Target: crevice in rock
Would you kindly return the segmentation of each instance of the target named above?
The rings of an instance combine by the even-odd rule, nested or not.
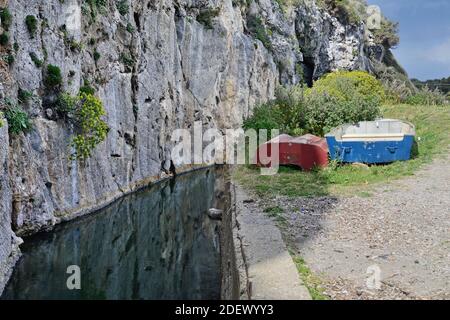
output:
[[[138,12],[134,12],[133,17],[134,17],[134,21],[136,25],[138,32],[141,32],[141,25],[140,20],[141,16]]]

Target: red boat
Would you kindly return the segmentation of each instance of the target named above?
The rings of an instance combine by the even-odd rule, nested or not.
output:
[[[278,144],[279,156],[279,165],[294,165],[300,167],[304,170],[309,171],[316,167],[326,167],[328,164],[328,147],[326,139],[309,134],[298,137],[293,137],[283,134],[261,145],[258,149],[256,157],[258,165],[266,167],[271,166],[271,157],[272,149],[276,149],[273,144]]]

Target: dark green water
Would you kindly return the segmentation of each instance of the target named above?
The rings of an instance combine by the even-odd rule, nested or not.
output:
[[[224,168],[212,168],[180,176],[124,198],[98,213],[58,226],[55,230],[26,239],[21,247],[23,254],[3,294],[1,299],[221,299],[221,283],[220,222],[211,220],[207,215],[208,208],[226,209],[231,205]],[[69,276],[66,272],[69,265],[79,265],[81,272],[81,290],[69,290],[65,284]]]

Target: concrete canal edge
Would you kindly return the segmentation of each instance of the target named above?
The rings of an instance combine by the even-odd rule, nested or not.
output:
[[[232,183],[232,193],[234,206],[233,215],[233,229],[236,254],[236,263],[239,271],[241,287],[241,300],[311,300],[311,295],[301,280],[293,260],[284,242],[280,231],[273,220],[266,216],[262,210],[249,209],[247,203],[252,200],[239,185]]]

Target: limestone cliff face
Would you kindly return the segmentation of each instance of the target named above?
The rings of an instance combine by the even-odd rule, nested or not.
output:
[[[12,210],[11,206],[12,200],[12,195],[9,181],[8,168],[7,166],[8,162],[8,129],[3,118],[0,116],[0,121],[4,124],[0,129],[0,293],[1,293],[12,270],[12,269],[19,256],[19,251],[18,247],[21,242],[20,238],[17,238],[11,228],[11,216]]]
[[[33,129],[24,135],[8,136],[4,126],[0,133],[0,162],[2,173],[0,195],[0,227],[6,229],[1,235],[0,267],[10,251],[12,234],[9,224],[20,235],[34,232],[104,205],[138,187],[167,175],[174,166],[170,154],[173,144],[170,140],[173,129],[191,127],[194,121],[202,121],[204,127],[231,128],[240,126],[255,104],[273,97],[275,88],[280,84],[294,84],[302,80],[309,80],[335,69],[371,69],[366,54],[364,25],[345,25],[310,1],[296,8],[283,8],[274,0],[239,1],[235,0],[151,0],[105,1],[105,7],[91,8],[82,0],[0,0],[0,6],[8,7],[13,19],[9,29],[10,45],[15,59],[12,65],[0,64],[0,95],[16,102],[19,88],[34,93],[34,98],[21,107],[32,117]],[[95,88],[107,111],[106,121],[111,129],[105,142],[98,146],[93,156],[83,163],[71,160],[71,129],[64,121],[56,119],[49,107],[43,84],[45,68],[49,64],[60,66],[64,80],[64,90],[75,95],[86,80]],[[27,15],[33,15],[39,20],[34,37],[30,36],[25,21]],[[39,68],[30,57],[34,55],[44,63]]]

